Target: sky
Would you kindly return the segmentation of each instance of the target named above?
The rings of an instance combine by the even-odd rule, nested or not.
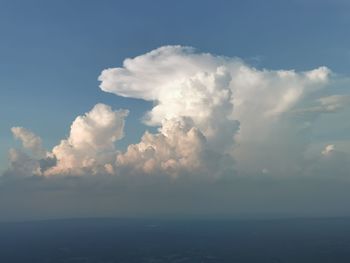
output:
[[[350,74],[350,3],[342,0],[240,1],[35,1],[0,0],[0,173],[0,220],[73,217],[260,217],[349,216],[350,212],[347,206],[350,168],[349,78]]]

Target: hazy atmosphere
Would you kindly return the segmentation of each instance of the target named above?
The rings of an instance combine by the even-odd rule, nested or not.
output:
[[[350,15],[350,4],[346,1],[271,1],[268,6],[262,1],[199,1],[178,1],[124,1],[0,1],[0,90],[0,221],[82,217],[161,218],[277,218],[350,216],[349,202],[350,198]]]

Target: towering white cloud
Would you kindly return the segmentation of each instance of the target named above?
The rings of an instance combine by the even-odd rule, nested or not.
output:
[[[210,148],[221,154],[229,153],[235,158],[237,168],[243,171],[256,172],[264,169],[280,173],[287,168],[296,167],[302,158],[302,154],[305,149],[305,136],[300,135],[306,131],[311,120],[305,117],[296,116],[292,114],[308,102],[313,100],[318,91],[325,87],[329,78],[330,70],[324,67],[304,72],[296,72],[292,70],[258,70],[247,65],[237,58],[228,58],[195,52],[192,48],[177,46],[165,46],[135,58],[125,60],[122,68],[105,69],[99,77],[101,89],[122,96],[138,98],[154,101],[154,107],[145,115],[145,123],[149,125],[157,125],[161,126],[163,122],[175,118],[188,118],[192,120],[194,125],[205,137]],[[319,99],[324,104],[329,102]]]
[[[123,138],[128,110],[115,110],[105,104],[97,104],[91,110],[75,119],[71,125],[69,135],[50,150],[44,151],[40,137],[23,128],[15,126],[12,130],[14,136],[22,141],[23,149],[10,149],[9,154],[9,168],[0,179],[0,202],[13,197],[23,209],[40,206],[43,214],[49,211],[67,216],[67,202],[71,210],[70,216],[77,215],[77,209],[85,215],[123,216],[172,214],[179,212],[196,215],[229,215],[259,213],[315,215],[315,211],[329,215],[332,209],[341,215],[347,208],[347,202],[350,165],[350,151],[344,130],[339,132],[342,138],[336,138],[337,123],[332,123],[332,127],[322,124],[322,118],[344,118],[345,112],[339,113],[350,105],[349,96],[344,88],[341,94],[336,94],[339,88],[332,89],[339,77],[323,66],[309,71],[255,69],[238,59],[199,53],[192,48],[177,46],[165,46],[134,58],[126,59],[121,67],[104,70],[100,76],[102,90],[122,96],[152,101],[153,105],[143,118],[144,124],[157,127],[156,132],[145,132],[139,141],[129,145],[125,151],[118,150],[118,141]],[[312,135],[320,129],[328,138],[324,140]],[[28,198],[31,204],[27,207],[23,200]]]
[[[310,166],[304,155],[311,142],[313,124],[320,114],[335,112],[346,107],[349,103],[349,95],[325,94],[321,90],[327,86],[331,73],[327,67],[321,67],[300,73],[293,70],[260,70],[249,66],[239,59],[217,56],[210,54],[196,52],[193,48],[178,46],[165,46],[134,58],[126,59],[121,68],[112,68],[104,70],[99,77],[101,89],[122,96],[141,99],[153,102],[153,107],[144,115],[144,122],[148,125],[159,127],[155,134],[146,132],[138,143],[131,144],[124,153],[115,148],[115,143],[122,138],[125,119],[128,114],[127,110],[114,111],[108,105],[98,104],[89,112],[76,118],[72,124],[68,138],[63,140],[44,156],[40,138],[22,128],[13,128],[14,135],[22,140],[24,147],[32,150],[39,164],[39,170],[42,175],[73,174],[167,174],[173,176],[184,174],[219,175],[234,171],[243,174],[258,174],[281,175],[303,174]],[[327,147],[323,153],[331,152],[331,147]]]

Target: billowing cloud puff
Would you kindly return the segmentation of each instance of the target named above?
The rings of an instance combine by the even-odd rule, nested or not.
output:
[[[174,88],[189,78],[200,72],[212,72],[223,63],[221,62],[218,63],[218,59],[209,54],[196,54],[194,49],[189,47],[175,46],[164,46],[145,54],[132,59],[126,59],[123,64],[123,68],[112,68],[104,70],[99,77],[101,89],[107,92],[116,93],[121,96],[137,98],[153,101],[159,99],[160,95],[166,95],[173,92],[171,88]],[[224,61],[224,58],[220,58],[219,61]]]
[[[60,144],[53,148],[52,153],[57,160],[57,164],[53,167],[47,170],[45,174],[81,174],[85,172],[91,172],[96,173],[100,171],[111,172],[115,154],[115,142],[121,139],[123,136],[125,118],[128,114],[128,110],[123,110],[113,111],[109,106],[102,104],[97,104],[91,111],[82,116],[78,116],[74,121],[71,126],[70,134],[68,138],[61,141]]]
[[[140,143],[130,145],[125,153],[118,155],[117,160],[117,164],[122,167],[126,167],[127,169],[137,173],[156,174],[163,173],[167,173],[171,175],[176,175],[182,171],[187,171],[194,172],[202,167],[203,165],[202,155],[205,147],[206,140],[202,133],[196,128],[186,119],[182,119],[178,120],[169,120],[164,123],[159,134],[151,134],[146,132],[141,139]]]

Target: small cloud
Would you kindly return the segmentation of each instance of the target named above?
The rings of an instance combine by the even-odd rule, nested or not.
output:
[[[29,150],[37,157],[44,157],[46,152],[43,148],[41,138],[30,131],[22,127],[13,127],[11,130],[15,138],[20,139],[24,148]]]
[[[335,150],[335,145],[331,144],[329,145],[328,145],[323,149],[321,153],[326,156],[332,154]]]

